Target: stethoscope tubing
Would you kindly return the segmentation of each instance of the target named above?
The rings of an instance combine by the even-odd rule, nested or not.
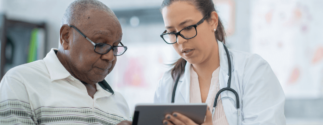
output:
[[[237,92],[233,89],[231,87],[232,68],[230,56],[229,52],[226,46],[223,43],[224,49],[225,49],[228,61],[229,73],[229,77],[227,85],[227,87],[220,89],[217,93],[215,98],[213,107],[212,112],[212,118],[213,118],[215,110],[216,104],[217,106],[217,101],[220,94],[225,91],[229,91],[233,93],[235,95],[236,99],[236,107],[239,111],[240,105],[239,96]],[[181,74],[178,74],[176,80],[175,79],[174,89],[173,89],[171,102],[174,103],[175,99],[175,95],[177,87]]]

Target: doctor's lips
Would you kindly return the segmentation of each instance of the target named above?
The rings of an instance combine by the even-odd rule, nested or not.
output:
[[[184,53],[188,53],[194,50],[195,49],[183,49],[182,52],[182,53],[186,54]]]
[[[195,49],[183,49],[182,52],[184,56],[188,57],[192,55]]]

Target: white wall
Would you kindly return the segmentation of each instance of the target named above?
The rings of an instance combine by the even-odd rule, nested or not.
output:
[[[59,31],[63,14],[68,6],[73,0],[0,0],[0,5],[5,6],[5,8],[0,7],[0,13],[2,9],[6,15],[10,19],[15,19],[27,21],[32,22],[46,22],[47,26],[48,36],[47,52],[51,48],[58,46],[58,41]],[[100,0],[107,5],[112,9],[116,10],[121,9],[128,9],[148,7],[160,6],[162,0]]]
[[[59,46],[58,45],[58,40],[60,25],[61,19],[65,10],[69,4],[73,0],[50,0],[52,1],[45,0],[47,1],[39,0],[6,0],[6,4],[5,6],[7,7],[5,11],[7,18],[12,19],[22,20],[32,22],[46,22],[47,25],[48,37],[47,51],[51,48]]]
[[[66,8],[74,0],[0,0],[0,6],[2,2],[2,4],[5,8],[0,7],[0,13],[2,8],[5,12],[9,19],[16,19],[28,21],[33,22],[46,22],[48,30],[48,38],[47,51],[51,48],[58,46],[58,41],[59,31],[61,23],[61,19]],[[235,31],[233,35],[228,37],[227,40],[229,47],[239,50],[246,51],[250,51],[250,32],[249,27],[250,23],[250,0],[243,1],[235,0],[236,4],[235,13]],[[127,9],[142,8],[158,7],[162,4],[162,0],[100,0],[112,9],[115,10]]]
[[[234,0],[235,2],[235,12],[234,19],[235,17],[234,23],[235,27],[234,32],[232,35],[227,37],[227,44],[229,48],[242,51],[249,52],[250,52],[250,19],[251,15],[250,4],[251,0]]]
[[[0,0],[0,13],[2,13],[4,9],[3,6],[4,1],[2,0]]]

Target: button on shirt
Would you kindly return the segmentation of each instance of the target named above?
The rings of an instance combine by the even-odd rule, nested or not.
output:
[[[71,75],[59,61],[56,55],[56,50],[52,49],[43,60],[39,60],[34,62],[18,66],[8,71],[0,83],[0,124],[3,125],[24,124],[29,125],[41,124],[54,125],[66,124],[70,125],[91,124],[115,125],[121,121],[129,119],[129,109],[125,100],[121,94],[117,92],[114,92],[107,82],[103,81],[96,84],[97,91],[92,99],[88,94],[85,85]]]

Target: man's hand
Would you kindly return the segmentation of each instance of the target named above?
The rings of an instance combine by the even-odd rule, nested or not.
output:
[[[132,125],[132,122],[128,121],[123,121],[118,124],[116,125]]]

